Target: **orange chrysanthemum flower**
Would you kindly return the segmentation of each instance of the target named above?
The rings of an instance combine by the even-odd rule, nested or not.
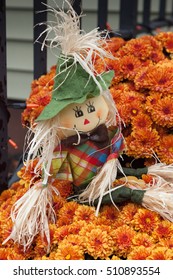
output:
[[[107,44],[104,47],[105,50],[107,50],[113,54],[117,55],[116,54],[117,50],[123,46],[124,44],[125,46],[125,40],[123,38],[119,37],[113,37],[107,40]]]
[[[14,194],[15,196],[15,190],[13,189],[7,189],[9,190],[5,190],[1,193],[0,198],[0,207],[1,205],[4,201],[5,201],[10,198],[11,199]]]
[[[86,234],[86,238],[85,242],[86,252],[87,253],[95,259],[105,259],[105,258],[110,256],[113,252],[113,247],[114,243],[110,235],[108,235],[107,231],[106,231],[100,226],[96,226],[95,228],[90,231],[87,231]]]
[[[80,247],[83,251],[84,253],[85,249],[85,237],[83,236],[81,236],[77,234],[76,235],[74,234],[69,234],[66,238],[59,243],[61,245],[59,246],[64,245],[65,247],[66,243],[71,244],[71,246],[76,246],[76,245]]]
[[[138,101],[139,100],[134,100],[134,101],[123,103],[122,105],[118,106],[117,107],[121,118],[124,122],[125,124],[129,124],[131,123],[131,119],[134,117],[135,117],[140,114],[141,110],[143,109],[143,105],[142,102]],[[121,101],[122,102],[123,102],[122,98]]]
[[[160,140],[160,144],[157,149],[156,151],[157,151],[158,156],[162,162],[165,162],[167,164],[172,164],[173,162],[173,135],[171,134],[166,135],[162,136]]]
[[[79,205],[75,212],[74,219],[74,221],[78,221],[82,220],[88,222],[86,223],[93,222],[94,222],[96,218],[95,213],[95,209],[96,208],[85,205]]]
[[[140,230],[141,232],[145,232],[150,234],[158,224],[160,222],[159,215],[154,212],[151,211],[147,209],[139,209],[137,213],[134,216],[134,218],[132,222],[133,225],[136,230]]]
[[[132,245],[132,241],[135,235],[135,231],[131,227],[127,225],[123,225],[118,228],[114,230],[113,230],[111,234],[114,241],[115,251],[117,254],[122,256],[125,257],[128,253]]]
[[[151,248],[147,248],[141,245],[142,246],[134,247],[133,247],[132,251],[127,255],[127,259],[130,260],[145,260],[150,256],[151,252]]]
[[[72,246],[72,244],[67,242],[68,243],[60,243],[56,252],[53,259],[56,260],[84,260],[84,253],[80,246],[76,245]]]
[[[53,241],[51,241],[55,244],[59,243],[61,241],[67,236],[68,236],[69,232],[69,228],[68,225],[63,225],[65,226],[57,227],[56,229],[53,233]]]
[[[159,241],[159,246],[168,247],[169,249],[173,249],[173,236],[169,237],[171,238],[167,238],[161,239]]]
[[[161,221],[154,230],[153,229],[152,235],[154,238],[159,240],[165,238],[169,239],[173,234],[173,224],[171,222],[164,220],[165,221]]]
[[[116,59],[105,58],[104,62],[101,58],[99,59],[97,59],[94,66],[95,72],[100,74],[101,73],[106,72],[104,71],[114,70],[114,74],[115,74],[112,82],[119,82],[123,79],[123,75],[122,75],[120,66],[121,66],[119,61],[120,60]]]
[[[18,254],[12,249],[14,248],[0,248],[0,260],[23,260],[25,259],[23,255]]]
[[[113,229],[123,225],[124,224],[123,220],[119,217],[119,212],[115,206],[114,205],[110,205],[108,206],[104,206],[103,209],[101,207],[100,214],[95,221],[96,224],[102,226],[110,226],[112,230]],[[107,231],[109,231],[108,228]]]
[[[140,207],[140,206],[137,205],[132,203],[129,203],[124,206],[122,208],[119,215],[120,215],[120,217],[124,222],[126,224],[130,224],[133,219],[134,216],[137,212]]]
[[[125,138],[127,146],[127,149],[126,154],[130,156],[133,156],[137,158],[142,157],[151,157],[152,154],[154,150],[158,147],[159,143],[159,137],[158,132],[154,129],[141,129],[133,131],[131,135]]]
[[[153,108],[154,109],[150,111],[151,117],[155,123],[163,127],[172,127],[173,125],[173,98],[169,96],[165,97],[162,97],[164,98],[158,100],[158,101]]]
[[[69,197],[72,193],[72,191],[73,193],[72,188],[73,190],[71,182],[63,180],[61,182],[59,179],[55,179],[52,183],[53,186],[56,187],[59,192],[61,197],[65,198]]]
[[[139,69],[141,65],[141,64],[140,60],[136,57],[135,57],[132,55],[129,55],[122,57],[120,62],[121,64],[121,70],[123,74],[124,79],[126,79],[133,80],[135,76],[139,70]]]
[[[137,232],[132,241],[135,246],[139,246],[150,247],[154,246],[155,243],[153,238],[149,235],[147,233],[143,233]]]
[[[58,226],[67,225],[71,224],[74,218],[75,213],[77,209],[80,206],[74,201],[70,201],[72,202],[65,203],[61,209],[59,210],[57,224]]]
[[[121,48],[117,53],[117,55],[119,55],[121,57],[125,55],[129,55],[129,54],[133,55],[141,60],[145,60],[150,57],[150,54],[153,49],[153,48],[150,41],[148,40],[146,40],[141,37],[141,38],[132,39],[127,42],[126,45]]]
[[[158,41],[160,41],[162,45],[166,50],[169,53],[173,53],[173,33],[171,32],[162,32],[158,33],[155,37]]]
[[[158,247],[154,248],[151,252],[150,256],[147,257],[148,260],[173,260],[173,250],[170,249],[166,247]]]
[[[80,233],[82,229],[86,227],[86,229],[88,225],[86,221],[77,221],[73,222],[73,223],[69,225],[69,233],[75,235],[76,235]]]
[[[163,64],[157,64],[149,67],[143,71],[139,72],[136,76],[134,81],[137,88],[139,89],[146,88],[150,90],[158,92],[164,94],[172,93],[173,91],[173,82],[172,84],[173,76],[173,63],[171,62]]]
[[[142,113],[136,116],[137,117],[132,118],[132,122],[131,122],[133,129],[133,130],[138,131],[140,129],[150,129],[152,126],[152,121],[150,117],[146,114],[144,113]]]

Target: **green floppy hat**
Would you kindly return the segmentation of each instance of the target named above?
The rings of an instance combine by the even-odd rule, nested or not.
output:
[[[41,121],[50,119],[57,115],[58,113],[70,104],[74,103],[78,103],[80,104],[84,102],[87,98],[95,97],[100,95],[100,90],[98,86],[94,80],[92,76],[87,73],[78,62],[74,63],[74,58],[69,58],[65,60],[60,56],[58,60],[56,74],[54,81],[54,85],[52,94],[52,98],[50,102],[43,110],[36,120],[37,121]],[[95,77],[103,90],[107,90],[114,76],[114,71],[112,70]]]

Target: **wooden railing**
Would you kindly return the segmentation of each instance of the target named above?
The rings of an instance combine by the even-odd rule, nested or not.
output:
[[[141,32],[145,32],[152,33],[157,27],[169,26],[173,25],[173,12],[167,19],[166,14],[166,8],[167,0],[159,0],[159,8],[156,19],[151,21],[150,18],[152,0],[143,0],[143,5],[142,22],[137,22],[138,8],[138,0],[120,0],[119,25],[119,34],[126,39],[134,37]],[[9,139],[7,129],[9,116],[8,109],[8,104],[6,79],[7,75],[6,58],[6,0],[0,0],[0,192],[8,187],[8,168],[7,164],[8,154],[8,141]],[[46,72],[47,66],[47,58],[46,47],[42,52],[40,48],[40,44],[33,44],[34,52],[34,80]],[[108,5],[108,0],[98,0],[98,27],[102,30],[106,29],[107,25]],[[33,7],[34,19],[33,26],[40,22],[46,21],[47,16],[46,13],[35,13],[43,9],[43,2],[47,4],[47,0],[33,0]],[[78,14],[81,12],[82,0],[77,0],[73,2],[73,7]],[[37,38],[41,31],[42,26],[38,26],[32,30],[34,30],[34,40]],[[19,105],[25,107],[25,103],[23,102]],[[114,36],[114,30],[110,33]],[[17,104],[14,104],[15,108],[17,108]],[[13,104],[9,105],[13,107]]]

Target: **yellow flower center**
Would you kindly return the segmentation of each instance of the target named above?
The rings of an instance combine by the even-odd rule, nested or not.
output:
[[[132,111],[131,111],[133,115],[137,115],[138,110],[136,109],[132,109]]]
[[[65,259],[68,260],[70,260],[71,256],[69,253],[68,255],[66,255]]]
[[[151,222],[150,218],[146,218],[146,223],[150,223]]]

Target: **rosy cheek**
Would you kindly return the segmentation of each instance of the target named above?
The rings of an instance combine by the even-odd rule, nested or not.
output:
[[[102,113],[102,109],[98,109],[96,113],[97,117],[100,118],[101,118],[103,111]]]
[[[68,120],[64,120],[61,122],[61,126],[68,128],[73,128],[74,125],[72,121]]]

